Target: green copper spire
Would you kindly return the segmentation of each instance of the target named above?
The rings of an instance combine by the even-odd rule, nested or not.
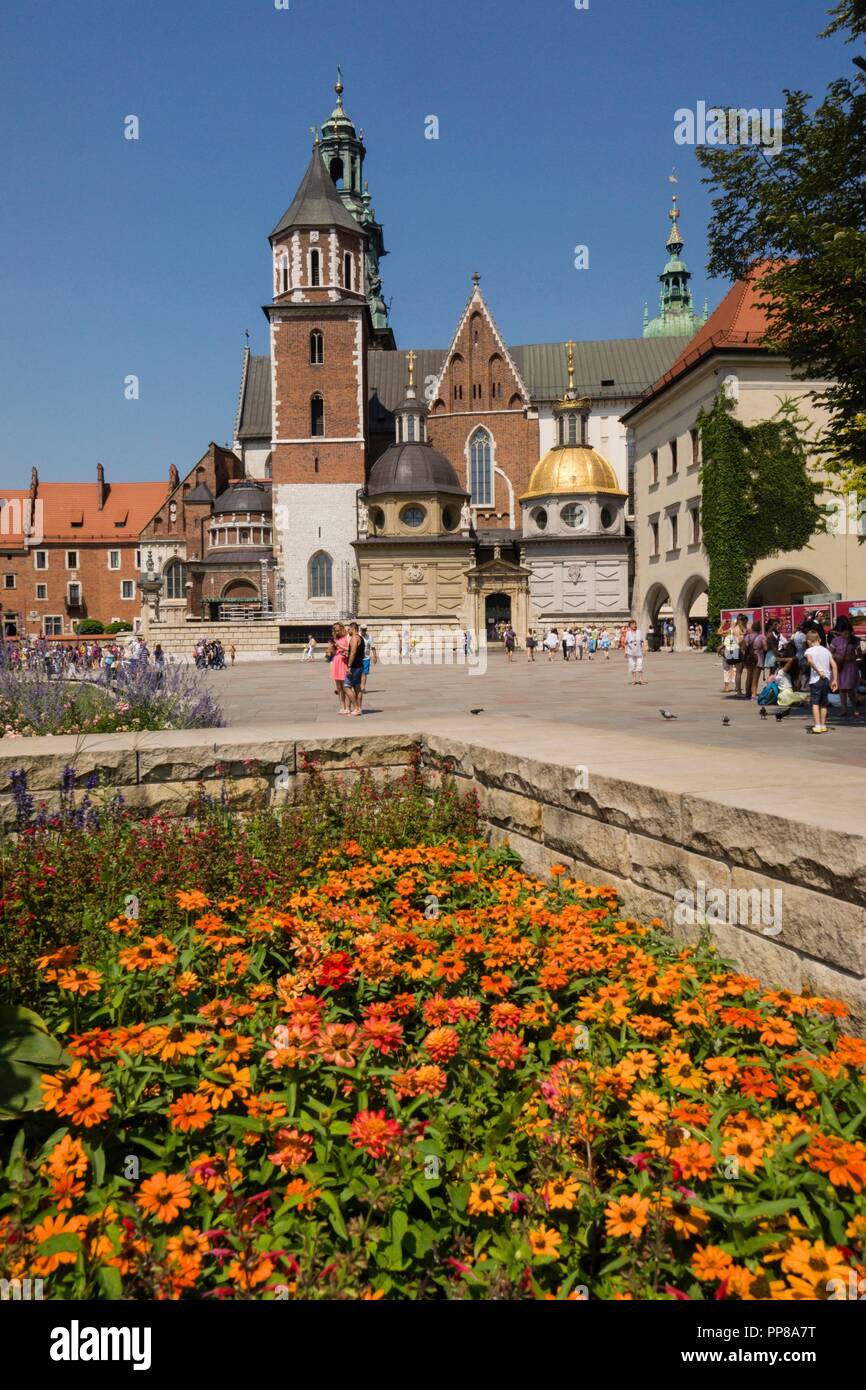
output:
[[[363,179],[363,169],[366,152],[363,140],[363,130],[357,130],[344,108],[342,70],[337,66],[336,103],[330,116],[321,127],[320,151],[324,163],[346,208],[369,236],[366,257],[366,295],[372,320],[376,345],[392,349],[396,346],[388,320],[388,309],[383,298],[379,262],[386,253],[382,227],[376,218],[368,188]]]
[[[650,321],[645,305],[644,315],[643,338],[655,338],[673,336],[693,336],[707,319],[706,305],[702,316],[694,314],[691,290],[689,286],[691,275],[681,257],[684,243],[679,226],[680,211],[676,194],[673,194],[670,213],[671,229],[666,242],[668,259],[660,278],[661,287],[658,316]]]

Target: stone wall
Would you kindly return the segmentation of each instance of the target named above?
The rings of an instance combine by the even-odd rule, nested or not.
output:
[[[666,791],[639,782],[593,774],[588,789],[580,789],[573,764],[531,759],[495,748],[491,740],[463,741],[449,733],[403,731],[337,736],[303,733],[286,726],[284,737],[263,736],[254,730],[225,730],[0,741],[0,828],[8,832],[15,826],[10,774],[25,769],[31,794],[56,809],[63,767],[74,765],[80,788],[95,771],[104,791],[121,790],[128,804],[146,812],[185,814],[197,793],[197,783],[218,796],[223,779],[230,776],[233,801],[241,809],[294,795],[304,777],[306,759],[315,758],[324,773],[351,777],[361,768],[377,769],[384,778],[398,776],[418,752],[433,778],[451,772],[467,790],[475,788],[492,842],[509,841],[530,871],[545,875],[555,862],[591,883],[609,883],[619,891],[626,910],[645,922],[658,917],[676,938],[693,943],[705,930],[723,955],[770,986],[837,997],[851,1006],[853,1028],[866,1033],[866,838],[749,810],[700,796]],[[676,893],[700,888],[715,889],[781,894],[779,925],[681,922]]]

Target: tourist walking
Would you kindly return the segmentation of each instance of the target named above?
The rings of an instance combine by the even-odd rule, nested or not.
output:
[[[573,654],[575,645],[575,637],[572,629],[568,627],[563,634],[562,644],[563,650],[563,655],[565,660],[570,660]]]
[[[552,661],[559,646],[559,636],[556,628],[551,628],[546,635],[544,642],[548,657],[548,661]]]
[[[638,629],[636,620],[631,619],[628,625],[624,646],[624,650],[628,663],[629,671],[631,675],[632,685],[648,683],[643,678],[644,659],[647,652],[647,644],[644,633]]]
[[[741,651],[738,637],[730,620],[726,620],[720,627],[722,666],[723,676],[723,694],[728,695],[736,692],[736,675],[741,656]]]
[[[316,639],[311,633],[308,637],[307,643],[302,652],[302,661],[313,661],[316,647]]]
[[[579,628],[575,636],[575,650],[576,658],[579,662],[583,660],[586,647],[586,636],[584,630]]]
[[[849,618],[843,615],[837,618],[829,647],[830,652],[837,665],[838,677],[838,689],[841,705],[841,717],[860,718],[857,707],[857,689],[859,682],[859,645]],[[849,699],[852,706],[849,710]]]
[[[827,647],[822,644],[820,632],[813,627],[807,634],[806,660],[810,669],[809,684],[809,697],[813,719],[812,734],[820,734],[828,732],[827,723],[830,693],[837,690],[838,672],[837,663]]]
[[[535,663],[535,653],[538,643],[534,629],[530,629],[527,635],[526,640],[527,658],[528,662]]]
[[[610,661],[611,639],[609,633],[603,627],[599,639],[599,646],[606,660]]]
[[[504,631],[504,642],[507,661],[512,663],[516,642],[516,635],[510,621]]]

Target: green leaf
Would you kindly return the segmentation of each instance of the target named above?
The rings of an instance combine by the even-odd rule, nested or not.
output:
[[[348,1233],[340,1206],[332,1193],[328,1191],[321,1192],[320,1200],[329,1208],[331,1225],[337,1234],[344,1239],[348,1239]]]
[[[50,1236],[38,1246],[40,1256],[46,1256],[61,1253],[77,1253],[82,1249],[80,1237],[71,1232],[63,1232]]]
[[[113,1301],[120,1301],[123,1296],[123,1286],[121,1274],[118,1269],[108,1266],[101,1266],[96,1274],[104,1298]]]

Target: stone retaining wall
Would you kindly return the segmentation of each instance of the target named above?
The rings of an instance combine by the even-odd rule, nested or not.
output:
[[[506,753],[481,742],[413,732],[336,737],[325,735],[258,740],[252,732],[219,731],[107,736],[82,740],[0,740],[0,828],[9,831],[16,821],[10,774],[25,769],[30,793],[54,810],[59,802],[58,786],[66,764],[76,767],[78,787],[97,772],[103,795],[119,789],[128,804],[144,812],[185,813],[197,794],[197,783],[217,795],[224,778],[231,778],[232,803],[242,809],[293,796],[305,774],[305,760],[314,757],[325,774],[349,775],[362,768],[378,769],[383,776],[398,776],[418,752],[434,778],[450,771],[464,786],[476,789],[492,841],[509,841],[530,871],[545,875],[554,862],[592,883],[610,883],[620,892],[626,910],[645,921],[659,917],[676,938],[693,942],[706,930],[726,957],[771,986],[835,996],[849,1004],[857,1031],[866,1032],[866,839],[627,780],[594,774],[586,791],[575,787],[575,767]],[[781,892],[780,931],[762,926],[678,922],[677,892],[715,889]]]

